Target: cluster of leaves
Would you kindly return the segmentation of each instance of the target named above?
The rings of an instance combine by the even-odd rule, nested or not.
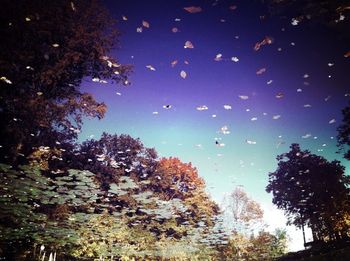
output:
[[[309,21],[314,24],[323,24],[335,28],[341,32],[348,32],[349,20],[345,18],[349,13],[349,2],[346,0],[307,0],[303,1],[293,0],[268,0],[267,2],[269,10],[273,14],[280,14],[284,16],[288,16],[290,18],[295,18],[300,22],[304,20]],[[344,33],[344,37],[348,38],[345,33]]]
[[[44,176],[40,170],[36,167],[27,166],[21,166],[17,169],[13,169],[10,165],[1,164],[0,169],[0,232],[0,241],[4,250],[9,251],[24,248],[35,243],[42,243],[49,244],[53,247],[58,248],[64,247],[71,244],[76,238],[73,227],[68,218],[70,214],[73,210],[88,211],[95,201],[96,202],[98,191],[98,186],[94,183],[92,178],[93,174],[87,171],[71,170],[64,176],[58,177],[54,179]]]
[[[183,163],[176,158],[158,159],[154,150],[145,148],[141,142],[126,135],[113,135],[103,134],[99,141],[86,141],[81,147],[81,151],[75,151],[66,155],[74,155],[81,160],[72,160],[81,170],[70,169],[66,170],[58,169],[54,162],[44,160],[45,164],[35,158],[27,165],[14,169],[8,165],[2,165],[0,178],[1,188],[1,228],[2,235],[1,242],[8,251],[20,242],[24,248],[34,244],[46,244],[63,254],[79,257],[122,256],[136,257],[159,256],[175,257],[178,249],[185,247],[183,251],[184,256],[202,255],[207,252],[218,253],[217,247],[227,244],[227,235],[220,224],[218,207],[205,192],[205,184],[191,165]],[[171,198],[166,195],[173,191]],[[89,171],[95,169],[97,175]],[[172,172],[176,178],[170,179]],[[51,165],[55,165],[55,169],[51,170]]]
[[[334,240],[348,236],[349,231],[349,227],[346,221],[349,214],[350,205],[350,192],[349,187],[350,181],[349,177],[345,175],[343,166],[337,161],[328,162],[325,158],[312,154],[308,150],[302,151],[298,144],[292,144],[289,152],[278,156],[277,159],[279,161],[277,170],[269,174],[269,183],[266,190],[273,193],[273,202],[279,209],[284,209],[290,222],[299,227],[307,225],[312,229],[315,240]]]
[[[0,33],[4,37],[0,44],[1,51],[0,58],[0,70],[2,74],[0,93],[0,120],[4,126],[0,131],[0,157],[2,161],[13,163],[24,162],[26,157],[40,146],[59,147],[73,141],[81,128],[83,116],[102,118],[106,110],[105,104],[97,102],[90,94],[80,92],[79,87],[83,77],[109,79],[114,82],[128,84],[127,76],[131,68],[121,64],[107,55],[118,38],[118,33],[115,29],[113,21],[101,4],[97,1],[66,0],[53,2],[48,5],[42,0],[27,0],[15,1],[5,0],[0,11],[1,25]]]
[[[281,256],[286,253],[287,249],[288,238],[285,230],[277,229],[274,234],[261,230],[256,236],[252,235],[250,237],[241,233],[236,232],[231,235],[230,239],[228,244],[224,250],[227,259],[232,260],[273,260]]]
[[[338,144],[341,149],[345,150],[344,158],[347,158],[345,159],[350,160],[350,149],[348,149],[350,146],[350,104],[342,110],[343,117],[342,122],[342,123],[338,128],[338,134],[337,138],[338,140]]]

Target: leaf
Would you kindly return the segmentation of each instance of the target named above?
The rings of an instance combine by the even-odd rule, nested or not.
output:
[[[150,26],[149,22],[148,22],[144,20],[142,22],[143,27],[148,28],[150,28]]]
[[[191,41],[186,41],[184,47],[186,49],[193,49],[194,47],[194,46]]]
[[[184,11],[185,10],[190,13],[197,13],[202,12],[202,8],[199,6],[190,6],[188,7],[184,7]]]

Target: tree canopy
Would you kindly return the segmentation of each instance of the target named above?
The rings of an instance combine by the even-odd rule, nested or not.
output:
[[[301,150],[299,144],[292,144],[289,152],[280,155],[276,158],[279,161],[277,170],[269,174],[269,183],[266,188],[266,191],[273,194],[273,202],[279,208],[284,210],[288,218],[289,222],[299,227],[307,225],[312,229],[315,240],[332,240],[346,236],[349,230],[346,220],[349,212],[349,187],[350,182],[349,177],[345,175],[344,168],[339,161],[335,161],[329,162],[323,157],[312,154],[306,150]]]
[[[13,1],[7,0],[2,2],[1,15],[1,27],[0,31],[2,35],[0,61],[1,78],[0,85],[0,119],[3,125],[0,131],[0,157],[7,162],[24,161],[27,156],[40,146],[57,147],[75,139],[81,127],[83,116],[102,118],[106,110],[104,102],[97,102],[89,93],[82,93],[79,89],[81,81],[85,77],[104,82],[108,79],[117,83],[128,84],[127,77],[131,67],[120,64],[117,60],[107,56],[119,37],[119,33],[115,28],[113,19],[98,1],[67,1],[55,1],[49,4],[41,0],[27,1],[29,0]]]

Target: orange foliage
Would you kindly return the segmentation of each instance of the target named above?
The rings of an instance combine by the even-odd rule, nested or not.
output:
[[[178,198],[185,198],[189,193],[197,188],[204,186],[204,180],[198,176],[197,168],[193,167],[191,163],[183,163],[177,158],[169,157],[171,158],[164,158],[160,159],[155,175],[152,180],[152,183],[159,187],[160,191],[163,195],[165,199]]]

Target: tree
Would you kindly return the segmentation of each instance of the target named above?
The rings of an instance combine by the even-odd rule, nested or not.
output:
[[[66,173],[62,173],[54,178],[50,179],[41,172],[38,167],[27,166],[22,166],[17,170],[8,165],[0,164],[0,245],[3,252],[1,255],[6,257],[10,260],[17,260],[18,256],[22,251],[32,247],[33,244],[44,244],[61,251],[65,248],[67,252],[74,244],[77,239],[76,228],[80,226],[84,222],[79,218],[79,214],[84,216],[95,204],[99,194],[98,186],[93,180],[93,173],[86,171],[70,170]],[[73,213],[78,215],[74,220],[70,218]]]
[[[124,175],[131,176],[137,180],[143,180],[148,178],[154,174],[157,163],[157,152],[152,148],[145,148],[143,144],[139,139],[135,139],[128,135],[121,135],[102,133],[100,140],[88,140],[83,142],[74,153],[70,155],[70,158],[66,158],[64,162],[70,162],[69,167],[85,170],[83,169],[89,170],[95,173],[103,188],[108,188],[109,183],[116,181],[120,176]]]
[[[236,187],[231,193],[227,199],[226,205],[225,207],[230,217],[232,217],[232,221],[234,230],[240,233],[246,233],[248,229],[253,229],[254,225],[262,222],[263,215],[263,211],[258,203],[249,197],[245,191],[241,187]]]
[[[188,208],[188,213],[190,213],[190,218],[182,215],[178,220],[180,223],[185,222],[191,222],[194,224],[202,221],[206,225],[213,226],[212,218],[219,213],[219,207],[215,202],[211,200],[205,190],[205,182],[198,174],[198,170],[189,163],[184,163],[177,158],[169,157],[171,158],[161,158],[158,163],[153,176],[150,176],[150,190],[154,191],[161,198],[167,201],[173,199],[181,199]]]
[[[344,226],[340,229],[336,228],[336,224],[345,217],[349,210],[349,188],[350,180],[344,173],[344,167],[340,165],[339,161],[328,162],[325,158],[312,154],[308,151],[301,151],[299,144],[292,144],[289,152],[277,156],[277,160],[279,161],[277,170],[269,174],[269,183],[266,188],[267,193],[273,192],[273,202],[279,208],[284,210],[288,218],[288,222],[300,227],[307,225],[312,229],[314,240],[332,240],[346,236],[349,227]]]
[[[246,234],[243,234],[236,231],[233,232],[225,249],[224,250],[227,259],[232,260],[254,260],[258,261],[263,260],[274,260],[279,257],[286,253],[287,249],[287,244],[288,238],[285,230],[277,229],[273,234],[267,231],[261,230],[255,236],[253,233],[250,237]]]
[[[344,156],[347,160],[350,160],[350,102],[349,105],[342,110],[343,117],[342,122],[342,123],[338,128],[338,134],[337,138],[338,142],[338,146],[343,150],[346,148],[348,148],[346,152],[345,150]]]
[[[333,28],[341,33],[343,37],[347,38],[348,41],[350,39],[348,37],[350,21],[345,17],[349,15],[349,2],[346,0],[306,0],[302,1],[294,0],[266,0],[270,13],[275,14],[280,14],[287,17],[291,19],[295,19],[297,23],[306,21],[310,23],[317,24],[322,24],[327,26]]]
[[[181,162],[178,158],[171,158],[164,158],[160,159],[159,163],[156,170],[156,174],[153,178],[152,184],[153,184],[154,190],[158,191],[165,199],[174,198],[179,198],[183,199],[189,196],[191,196],[191,192],[204,186],[204,182],[202,178],[199,177],[196,168],[192,167],[191,163],[185,163]]]
[[[91,78],[95,81],[105,82],[104,78],[109,79],[113,82],[128,84],[127,76],[130,70],[129,66],[122,65],[112,58],[107,56],[119,36],[111,17],[98,1],[93,0],[85,1],[79,0],[71,1],[67,0],[47,2],[40,0],[22,0],[18,1],[4,0],[0,11],[2,40],[0,44],[0,70],[2,74],[0,84],[0,120],[3,126],[0,131],[0,160],[11,163],[22,161],[40,146],[47,146],[51,148],[59,148],[75,139],[81,127],[83,116],[102,118],[106,110],[105,104],[97,102],[90,94],[81,92],[79,88],[83,77]]]

